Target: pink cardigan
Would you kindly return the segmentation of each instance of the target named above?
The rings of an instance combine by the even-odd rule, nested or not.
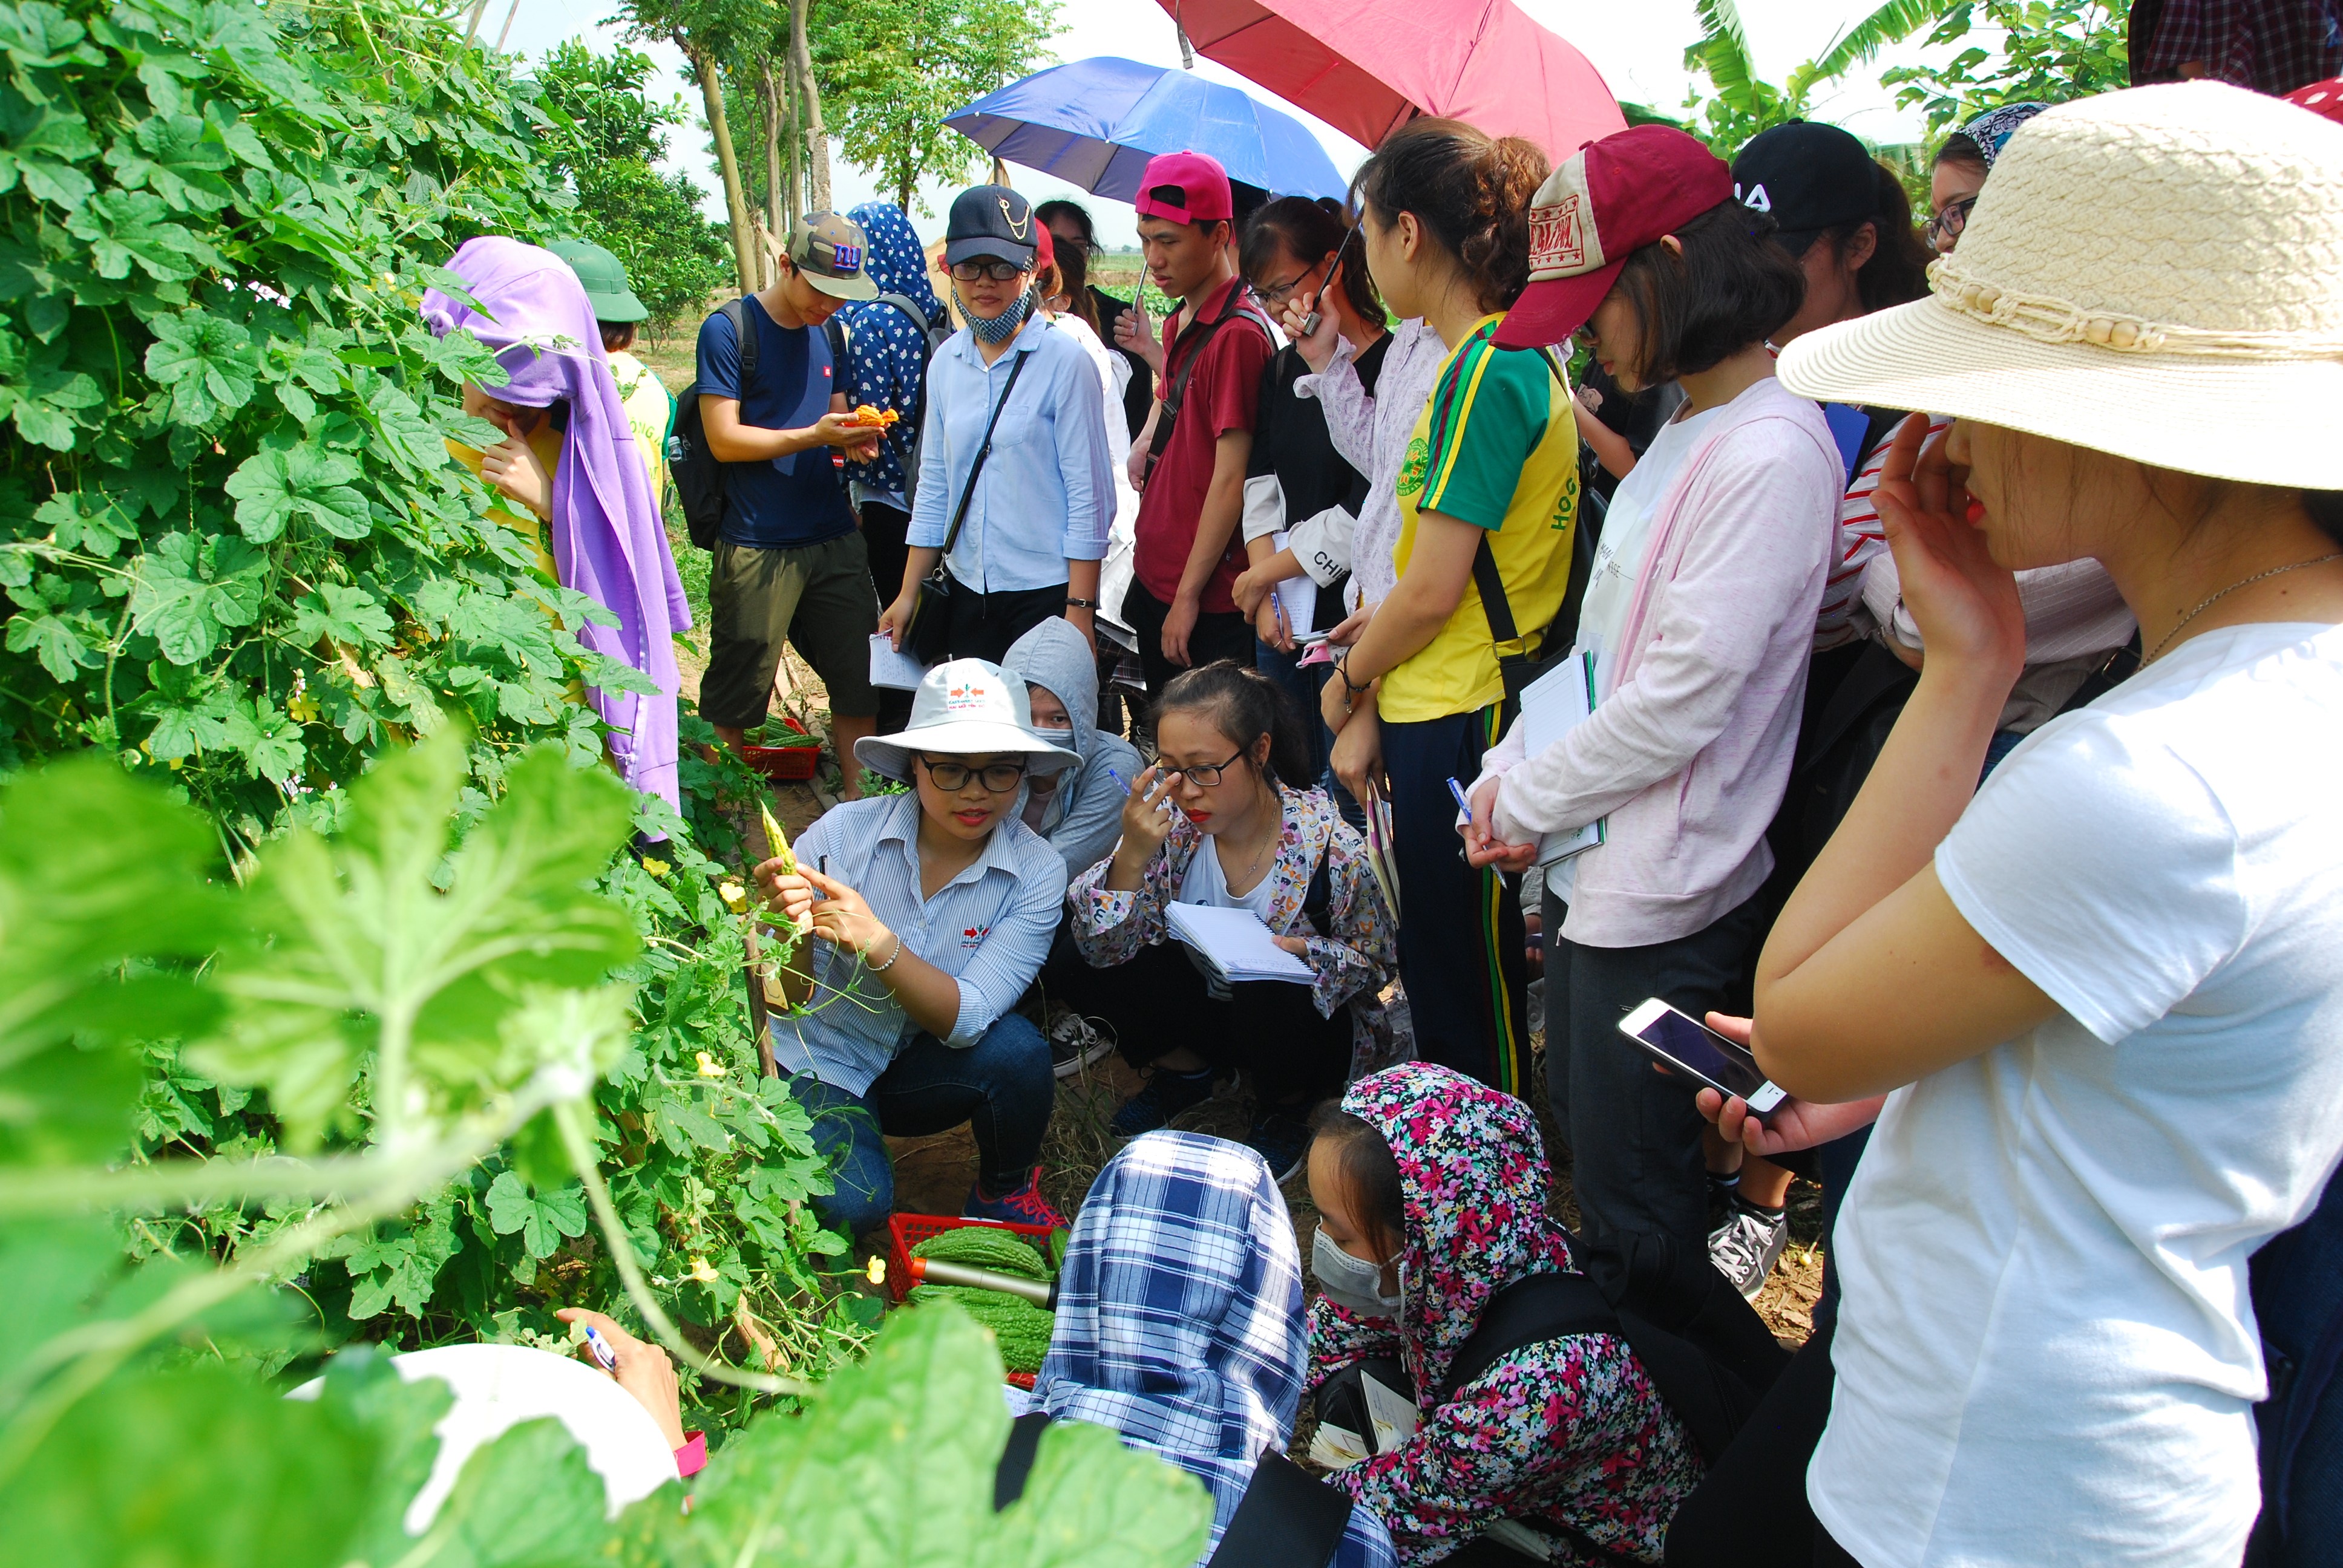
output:
[[[1519,722],[1485,758],[1482,778],[1502,777],[1494,829],[1511,843],[1608,817],[1606,842],[1579,856],[1564,937],[1596,948],[1641,946],[1695,934],[1756,892],[1774,866],[1765,834],[1785,791],[1797,736],[1815,621],[1835,539],[1844,465],[1819,407],[1766,377],[1726,405],[1658,508],[1627,611],[1614,677],[1589,719],[1539,756],[1527,759]]]

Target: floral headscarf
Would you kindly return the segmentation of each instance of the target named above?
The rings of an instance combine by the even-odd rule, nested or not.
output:
[[[1445,1067],[1410,1061],[1373,1074],[1351,1086],[1342,1108],[1366,1121],[1383,1137],[1398,1164],[1404,1206],[1401,1333],[1403,1361],[1418,1391],[1439,1387],[1495,1292],[1532,1274],[1575,1271],[1568,1242],[1548,1215],[1549,1170],[1533,1113],[1524,1102]]]
[[[1957,128],[1957,134],[1966,136],[1976,145],[1988,172],[2016,130],[2051,106],[2044,103],[2028,101],[2005,104],[1976,116]]]
[[[850,406],[868,404],[901,412],[905,421],[893,427],[895,439],[882,440],[878,459],[859,473],[866,487],[910,499],[910,483],[900,462],[921,409],[927,339],[918,325],[897,306],[878,299],[844,305],[839,313],[848,327],[850,362],[844,373]],[[863,228],[867,240],[866,274],[880,292],[901,295],[920,307],[931,323],[948,324],[944,308],[933,287],[921,246],[904,214],[893,205],[873,202],[853,207],[848,216]]]
[[[1051,1344],[1036,1383],[1033,1406],[1056,1417],[1096,1423],[1196,1474],[1212,1492],[1216,1512],[1203,1562],[1218,1545],[1264,1449],[1285,1449],[1298,1408],[1307,1362],[1300,1259],[1287,1207],[1262,1157],[1241,1144],[1201,1134],[1161,1130],[1134,1139],[1108,1161],[1085,1199],[1062,1261]],[[1332,1568],[1391,1568],[1395,1561],[1388,1534],[1373,1512],[1355,1508]]]
[[[596,317],[574,271],[550,252],[509,237],[483,236],[465,242],[447,265],[470,297],[470,303],[436,288],[425,292],[419,311],[435,337],[465,329],[494,353],[509,381],[488,391],[512,405],[542,407],[566,402],[570,416],[551,487],[548,542],[560,585],[588,596],[618,618],[615,628],[588,623],[573,628],[583,645],[649,676],[659,689],[657,696],[597,688],[590,692],[594,706],[610,728],[608,748],[628,785],[679,809],[678,692],[680,685],[671,634],[692,625],[658,506],[601,342]]]

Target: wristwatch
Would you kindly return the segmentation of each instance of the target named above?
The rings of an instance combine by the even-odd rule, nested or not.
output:
[[[1097,611],[1100,607],[1097,601],[1070,596],[1064,600],[1067,608],[1079,608]]]

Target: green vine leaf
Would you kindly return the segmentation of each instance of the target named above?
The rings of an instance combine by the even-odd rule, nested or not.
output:
[[[236,500],[236,518],[246,538],[257,544],[277,539],[291,518],[303,516],[337,538],[364,538],[372,527],[365,498],[351,486],[360,477],[357,464],[346,456],[306,443],[287,450],[266,449],[246,459],[226,482],[225,490]]]
[[[163,657],[175,665],[192,665],[210,656],[229,629],[252,625],[259,612],[267,566],[266,558],[242,538],[215,536],[201,539],[190,533],[164,535],[141,558],[129,606],[135,628],[156,638]]]
[[[499,1234],[521,1233],[526,1250],[532,1258],[545,1259],[558,1251],[564,1238],[575,1238],[584,1234],[587,1224],[587,1202],[582,1181],[574,1180],[551,1191],[533,1194],[514,1171],[500,1171],[486,1194],[493,1228]]]
[[[183,424],[206,427],[224,413],[243,407],[252,397],[261,361],[246,330],[207,312],[192,309],[177,317],[157,317],[151,325],[157,337],[144,358],[146,370],[171,392],[171,417]]]
[[[296,603],[296,636],[307,642],[322,637],[363,648],[378,647],[390,641],[394,624],[379,601],[363,588],[329,582]]]
[[[68,232],[90,243],[98,276],[115,280],[128,278],[134,263],[150,277],[166,283],[186,280],[205,267],[226,267],[225,260],[214,246],[184,226],[172,221],[168,205],[152,192],[113,190],[100,193],[76,207],[67,221]]]

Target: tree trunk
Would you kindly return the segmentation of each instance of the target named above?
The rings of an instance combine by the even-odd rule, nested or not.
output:
[[[765,121],[765,156],[767,185],[767,226],[777,236],[785,236],[795,182],[793,178],[788,187],[783,186],[780,153],[783,135],[783,115],[779,91],[769,62],[760,65],[760,85]]]
[[[790,63],[804,116],[802,143],[807,154],[809,178],[808,195],[810,211],[830,210],[831,186],[826,133],[822,114],[820,90],[810,55],[807,24],[810,0],[789,0]]]
[[[792,221],[809,210],[806,202],[800,106],[793,65],[784,55],[782,90],[786,95],[786,133],[789,151],[788,170],[788,216]]]
[[[689,45],[679,35],[674,40],[691,62],[703,95],[703,106],[717,153],[741,292],[754,292],[758,286],[757,249],[749,205],[745,195],[724,104],[722,85],[713,58]]]

